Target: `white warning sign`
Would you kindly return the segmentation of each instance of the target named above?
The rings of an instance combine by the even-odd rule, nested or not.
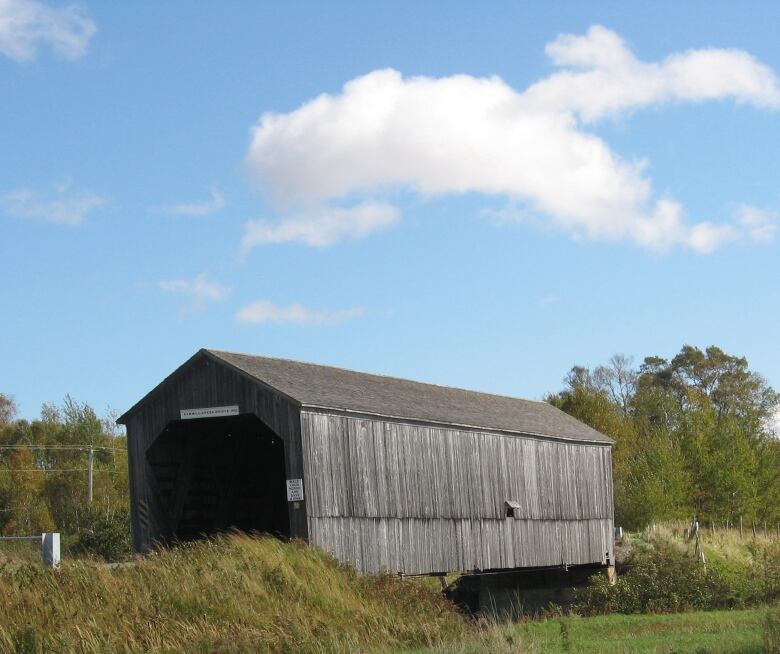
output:
[[[298,502],[304,500],[303,480],[299,478],[297,479],[290,479],[286,480],[287,490],[287,498],[289,502]]]

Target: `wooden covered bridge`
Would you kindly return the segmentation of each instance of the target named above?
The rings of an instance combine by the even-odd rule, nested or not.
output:
[[[133,538],[137,551],[147,551],[156,544],[191,539],[233,527],[303,538],[363,572],[384,570],[409,574],[608,564],[613,561],[613,507],[610,439],[546,403],[493,395],[294,361],[202,349],[118,419],[128,430]]]

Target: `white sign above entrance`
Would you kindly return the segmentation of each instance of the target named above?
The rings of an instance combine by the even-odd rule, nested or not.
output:
[[[233,416],[239,414],[239,408],[236,404],[231,406],[212,407],[204,408],[183,409],[180,411],[181,415],[181,419],[189,419]]]
[[[298,502],[304,500],[304,492],[302,479],[298,478],[299,479],[290,479],[286,480],[287,488],[287,498],[289,502]]]

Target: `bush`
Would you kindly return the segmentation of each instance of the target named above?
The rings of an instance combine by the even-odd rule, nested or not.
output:
[[[592,579],[590,586],[579,593],[577,599],[577,609],[586,614],[668,612],[741,608],[763,604],[777,599],[780,595],[780,549],[775,546],[767,546],[753,553],[752,560],[742,560],[711,556],[706,570],[693,557],[672,543],[655,541],[653,547],[636,551],[628,562],[626,572],[620,575],[615,585],[610,585],[605,577],[597,576]]]
[[[130,527],[130,515],[128,510],[123,508],[109,512],[90,510],[86,521],[87,527],[80,530],[73,547],[76,553],[95,555],[107,561],[116,561],[128,557],[132,552],[132,547]]]
[[[586,614],[609,613],[613,612],[628,613],[667,612],[715,608],[724,594],[719,575],[713,572],[707,574],[695,560],[670,544],[658,542],[655,548],[636,552],[630,562],[630,568],[612,586],[604,576],[594,576],[589,587],[580,592],[577,603],[579,610]]]

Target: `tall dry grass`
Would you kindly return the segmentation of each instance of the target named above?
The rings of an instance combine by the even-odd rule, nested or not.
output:
[[[322,553],[301,544],[287,544],[271,538],[233,535],[166,550],[136,561],[132,566],[114,568],[87,561],[66,562],[57,573],[34,564],[0,560],[0,651],[21,654],[53,653],[100,654],[111,652],[144,653],[203,652],[325,652],[386,650],[447,645],[467,637],[468,624],[444,598],[421,585],[389,576],[361,576]]]
[[[780,654],[780,607],[776,607],[772,609],[768,609],[764,619],[763,628],[763,642],[766,654]]]

